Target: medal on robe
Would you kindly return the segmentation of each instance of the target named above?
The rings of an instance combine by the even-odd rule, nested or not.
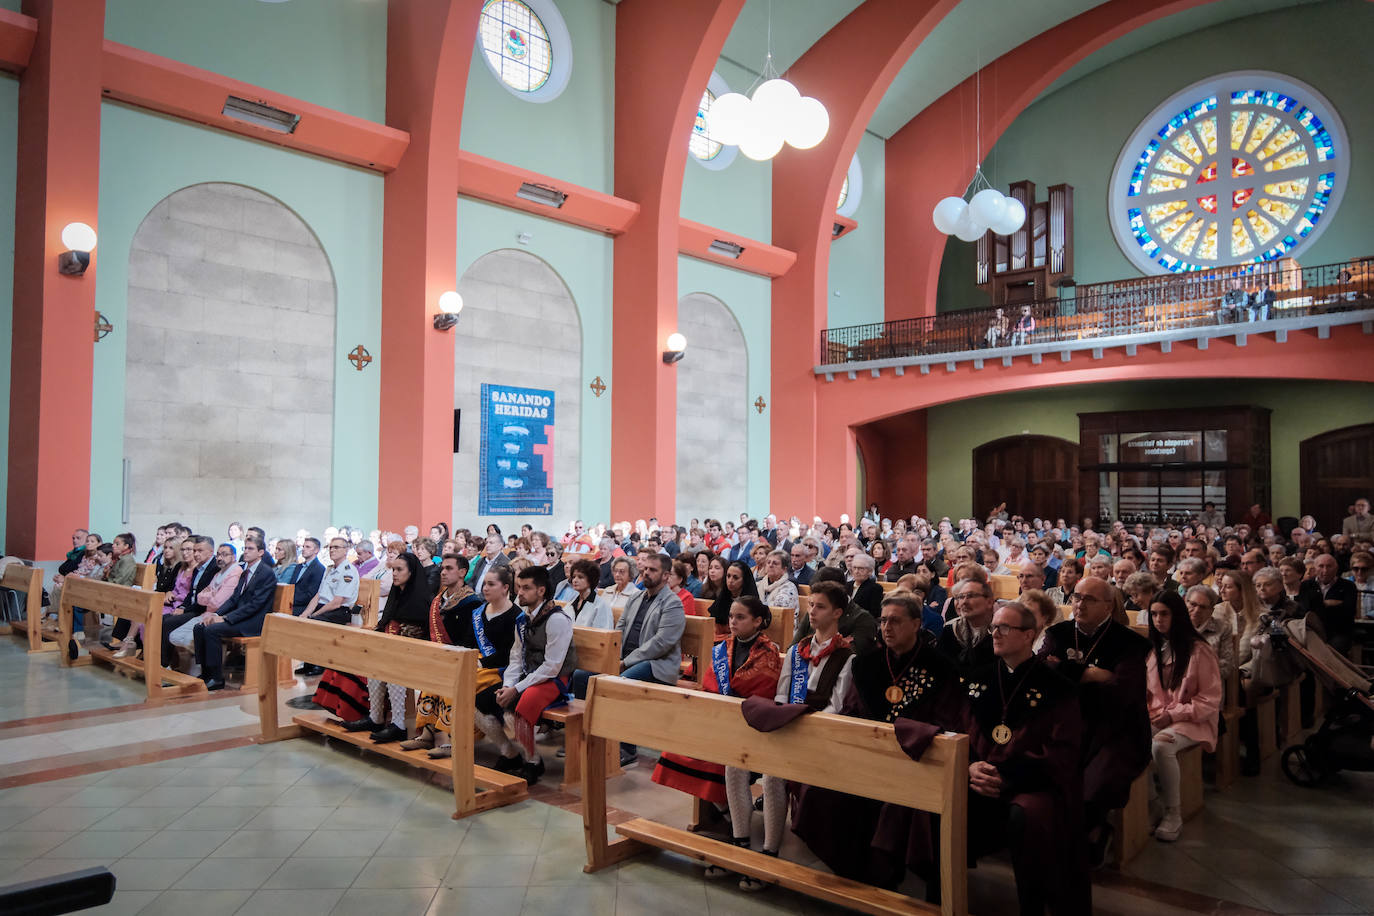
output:
[[[1005,745],[1009,743],[1012,737],[1012,730],[1004,723],[998,725],[993,729],[991,734],[994,741],[999,745]]]
[[[902,688],[894,684],[886,689],[884,696],[889,703],[895,704],[899,702],[903,699],[904,695]]]

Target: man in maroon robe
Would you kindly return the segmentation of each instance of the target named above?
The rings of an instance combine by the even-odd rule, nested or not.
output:
[[[1020,914],[1042,916],[1047,904],[1054,916],[1087,916],[1091,911],[1091,887],[1082,822],[1082,775],[1078,765],[1081,753],[1082,721],[1076,688],[1031,651],[1036,635],[1034,616],[1025,606],[1014,602],[997,610],[992,621],[992,639],[996,662],[969,673],[963,729],[970,737],[969,797],[968,818],[970,857],[974,858],[1008,847],[1015,876]]]
[[[883,599],[879,626],[884,645],[854,658],[850,688],[840,707],[840,714],[892,723],[904,751],[917,761],[939,731],[956,728],[960,720],[959,676],[952,663],[936,649],[933,636],[921,629],[922,605],[911,592],[892,592]],[[793,811],[793,830],[832,871],[845,877],[892,889],[901,883],[908,866],[927,876],[932,859],[931,818],[914,818],[912,809],[810,786],[799,791]]]

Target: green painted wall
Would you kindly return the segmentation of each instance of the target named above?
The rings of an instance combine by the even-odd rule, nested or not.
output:
[[[720,170],[708,170],[689,153],[686,160],[680,213],[685,218],[763,242],[772,240],[771,190],[771,162],[756,162],[739,153],[730,165]],[[730,86],[731,91],[745,93],[757,77],[727,60],[717,61],[716,71]],[[683,134],[682,143],[688,144],[690,134]]]
[[[598,0],[558,0],[557,6],[568,27],[573,47],[573,64],[568,85],[560,96],[550,102],[534,103],[518,98],[505,89],[486,64],[479,45],[473,53],[464,104],[461,149],[606,193],[613,193],[614,71],[615,7]]]
[[[9,364],[12,336],[14,217],[16,179],[18,80],[6,76],[0,79],[0,327],[5,335],[0,340],[0,351],[4,354],[6,366],[0,373],[0,480],[7,484],[0,488],[0,520],[5,517],[7,506],[10,371]],[[4,552],[5,525],[0,524],[0,555]]]
[[[577,515],[587,519],[603,520],[609,518],[610,480],[611,396],[595,397],[588,386],[599,375],[605,384],[612,385],[611,324],[613,241],[604,235],[479,201],[459,199],[458,208],[457,276],[461,277],[477,258],[497,249],[517,248],[543,259],[564,282],[577,307],[582,326],[582,365],[580,458],[581,504]],[[518,244],[516,237],[526,231],[532,237],[527,245]],[[569,519],[558,518],[553,524],[564,525]]]
[[[295,0],[283,3],[253,2],[249,0],[106,0],[105,34],[108,39],[380,123],[385,118],[386,4],[377,0]]]
[[[1370,235],[1374,227],[1374,172],[1363,163],[1374,143],[1374,107],[1369,104],[1365,69],[1351,64],[1368,56],[1369,35],[1374,34],[1374,6],[1359,0],[1330,0],[1244,18],[1180,37],[1105,67],[1030,106],[1003,135],[986,161],[995,162],[1000,185],[1027,177],[1041,188],[1066,181],[1075,187],[1075,279],[1084,284],[1140,275],[1119,249],[1107,221],[1106,191],[1118,152],[1142,119],[1172,93],[1217,73],[1257,67],[1256,47],[1272,47],[1278,36],[1321,36],[1320,52],[1271,56],[1270,67],[1312,85],[1330,101],[1344,122],[1350,143],[1352,160],[1343,201],[1320,238],[1300,256],[1304,265],[1320,265],[1371,253]],[[979,293],[971,282],[971,268],[947,259],[941,269],[939,311],[972,306]]]
[[[177,189],[204,182],[228,182],[246,185],[279,199],[313,229],[333,269],[337,293],[332,515],[336,521],[369,528],[375,525],[377,506],[380,340],[382,178],[378,175],[108,102],[102,108],[102,145],[98,234],[97,305],[116,330],[96,346],[91,477],[91,525],[109,531],[119,524],[121,511],[128,261],[133,234],[152,207]],[[360,374],[346,361],[346,353],[360,342],[374,355],[374,363]],[[214,366],[197,366],[172,383],[213,385]]]
[[[1052,388],[965,400],[928,409],[928,434],[930,465],[927,487],[930,517],[971,515],[973,448],[1002,437],[1030,433],[1079,441],[1079,412],[1240,405],[1271,408],[1271,454],[1274,503],[1270,515],[1300,515],[1299,442],[1332,429],[1374,421],[1374,385],[1330,382],[1231,380],[1169,380],[1101,384],[1085,387]]]
[[[679,271],[678,298],[697,292],[709,294],[724,303],[739,323],[745,340],[748,363],[748,394],[751,403],[761,395],[766,403],[771,403],[771,283],[768,279],[680,255],[678,262]],[[751,407],[748,411],[746,511],[757,516],[768,512],[770,459],[769,416],[767,407],[762,413]]]
[[[827,326],[832,327],[884,321],[885,157],[885,140],[865,132],[861,139],[858,152],[863,178],[862,197],[852,217],[859,224],[857,229],[834,241],[831,248],[828,286],[830,293]]]

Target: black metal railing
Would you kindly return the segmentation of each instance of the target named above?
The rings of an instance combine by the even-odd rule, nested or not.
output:
[[[1374,256],[1341,263],[1303,268],[1288,260],[1250,266],[1243,272],[1208,271],[1204,274],[1149,277],[1077,287],[1076,295],[990,308],[957,311],[919,318],[824,329],[820,338],[820,363],[829,365],[876,360],[926,356],[987,349],[1088,340],[1153,333],[1234,322],[1258,321],[1374,308]],[[1265,279],[1274,293],[1274,302],[1267,309],[1253,302]],[[1235,308],[1224,298],[1237,282],[1246,302]]]

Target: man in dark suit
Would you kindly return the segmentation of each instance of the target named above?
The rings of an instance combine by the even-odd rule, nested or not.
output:
[[[192,587],[185,600],[183,613],[164,616],[162,630],[162,662],[165,667],[174,667],[177,657],[176,652],[170,640],[172,634],[179,628],[200,618],[208,609],[199,603],[198,597],[202,590],[208,588],[220,569],[214,558],[215,546],[214,539],[203,535],[192,535],[194,569],[192,575]]]
[[[798,543],[791,546],[789,553],[791,562],[788,571],[788,576],[795,585],[810,585],[815,572],[808,564],[809,552],[805,545]]]
[[[481,583],[485,575],[491,568],[509,564],[509,559],[503,551],[504,541],[499,535],[492,534],[486,538],[482,552],[472,563],[473,574],[470,580],[475,591],[480,592]]]
[[[326,569],[317,557],[321,546],[319,540],[313,537],[308,537],[303,540],[301,551],[302,559],[288,583],[294,585],[293,602],[293,614],[299,617],[318,592]]]
[[[260,636],[265,616],[270,612],[276,585],[276,578],[271,568],[263,560],[265,549],[261,538],[251,535],[245,537],[242,558],[244,569],[234,593],[215,613],[196,625],[193,632],[196,661],[202,665],[202,677],[209,692],[223,689],[225,685],[222,675],[223,655],[222,641],[229,636]]]
[[[1327,643],[1338,652],[1348,653],[1352,644],[1358,597],[1358,590],[1353,582],[1339,577],[1338,562],[1329,553],[1316,557],[1313,578],[1305,580],[1300,586],[1297,603],[1305,613],[1315,614],[1322,623]]]
[[[743,562],[751,568],[753,567],[752,550],[758,535],[758,523],[752,520],[746,520],[739,529],[739,537],[738,544],[729,553],[729,560]]]
[[[1268,320],[1271,310],[1276,298],[1274,291],[1270,287],[1269,283],[1266,279],[1261,281],[1259,289],[1251,294],[1247,308],[1247,317],[1249,321],[1260,320]]]

